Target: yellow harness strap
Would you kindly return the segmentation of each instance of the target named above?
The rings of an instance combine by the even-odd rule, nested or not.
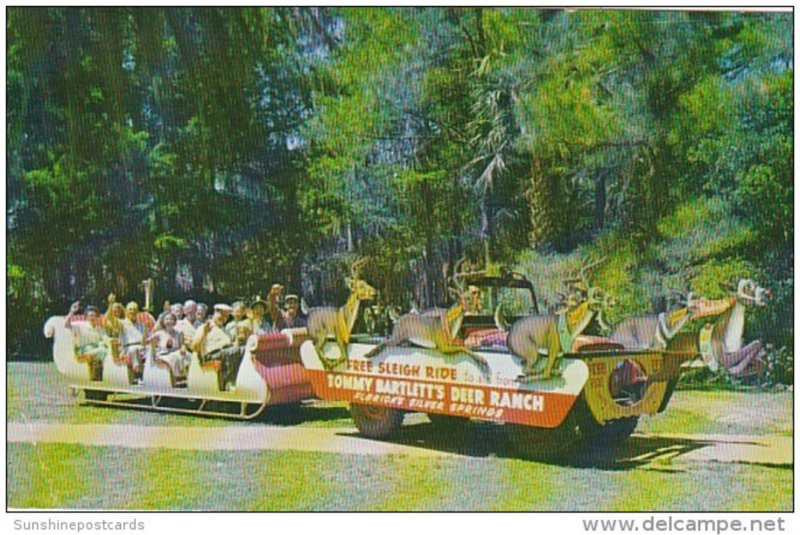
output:
[[[693,312],[693,319],[701,318],[720,315],[724,313],[736,303],[736,297],[722,298],[724,299],[713,300],[703,299],[699,307]]]
[[[566,315],[567,323],[572,333],[576,325],[578,325],[587,313],[589,308],[589,304],[587,300],[571,311],[567,311]]]
[[[666,319],[667,326],[671,329],[673,329],[675,325],[689,313],[689,309],[684,307],[667,314]]]
[[[449,325],[459,317],[463,312],[463,307],[461,303],[459,303],[448,309],[445,315],[446,320],[448,325],[445,325],[445,329],[449,331]]]
[[[355,304],[357,300],[357,295],[354,291],[349,297],[345,305],[341,307],[337,310],[336,321],[336,330],[341,339],[344,344],[349,344],[351,326],[349,325],[345,316],[345,310],[347,309],[352,311],[355,307]]]

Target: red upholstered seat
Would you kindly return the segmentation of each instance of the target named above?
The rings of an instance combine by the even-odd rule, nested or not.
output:
[[[292,347],[289,337],[281,333],[271,333],[267,334],[258,335],[258,342],[256,348],[257,353],[273,350],[287,349]]]
[[[260,353],[272,351],[282,350],[299,347],[302,343],[308,339],[307,332],[294,332],[291,338],[283,333],[273,333],[258,335],[255,352]]]
[[[469,348],[501,346],[506,346],[506,341],[507,333],[497,329],[483,329],[472,331],[465,340],[464,345]]]

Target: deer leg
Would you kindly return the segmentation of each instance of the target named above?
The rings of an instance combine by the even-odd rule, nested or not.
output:
[[[560,374],[558,369],[554,369],[556,363],[558,359],[558,353],[551,352],[548,356],[548,360],[544,372],[543,377],[548,380],[551,376]]]
[[[556,371],[556,375],[558,375],[559,370],[554,370],[557,361],[560,355],[561,347],[557,332],[555,328],[551,328],[548,338],[548,360],[543,375],[543,379],[549,379]]]
[[[337,346],[339,347],[341,356],[340,359],[342,362],[348,358],[347,346],[341,338],[337,336]]]
[[[381,342],[373,348],[363,355],[365,359],[370,359],[382,352],[384,348],[388,346],[387,342]]]
[[[315,348],[320,355],[322,355],[323,348],[325,344],[328,335],[324,332],[321,333],[317,334],[313,342]]]
[[[535,347],[531,355],[527,355],[523,357],[525,361],[525,374],[532,375],[534,371],[535,366],[539,359],[538,351]]]
[[[548,344],[548,360],[544,372],[538,372],[534,369],[540,358],[539,347],[532,335],[528,341],[529,343],[524,354],[518,354],[525,362],[524,371],[518,378],[524,380],[549,378],[556,358],[560,349],[560,344],[557,331],[551,326],[548,332],[547,338]]]
[[[442,353],[448,355],[450,354],[463,353],[467,355],[474,360],[484,373],[488,373],[489,369],[488,362],[480,355],[463,346],[457,345],[445,345],[439,347],[438,350]]]
[[[539,359],[538,350],[534,345],[531,352],[530,350],[527,354],[517,353],[516,355],[524,361],[522,373],[518,377],[518,379],[525,380],[535,377],[536,375],[534,368]]]
[[[316,350],[321,363],[326,370],[330,371],[333,367],[332,361],[324,356],[324,347],[327,341],[327,331],[322,330],[316,334],[313,340],[313,344]]]
[[[376,356],[382,352],[385,348],[398,346],[406,340],[398,338],[390,338],[381,342],[372,349],[365,354],[363,358],[370,359]]]

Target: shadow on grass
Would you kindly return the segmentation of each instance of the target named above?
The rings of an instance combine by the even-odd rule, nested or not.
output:
[[[566,452],[539,458],[526,456],[516,451],[506,435],[504,426],[471,422],[459,428],[442,428],[430,423],[404,426],[386,442],[411,446],[472,457],[482,458],[495,457],[542,463],[564,467],[621,471],[642,468],[655,471],[678,472],[683,470],[671,465],[671,461],[691,451],[718,444],[712,440],[635,435],[616,445],[592,444],[591,437],[575,444]],[[357,433],[339,433],[343,436],[362,436]]]
[[[268,406],[264,412],[254,421],[258,422],[282,426],[291,426],[313,422],[327,422],[339,420],[345,420],[347,425],[352,425],[349,419],[350,415],[349,410],[343,406],[336,406],[332,407],[310,403],[295,403],[282,405]]]
[[[125,405],[104,405],[104,400],[98,401],[88,400],[83,403],[84,407],[104,411],[127,411],[174,417],[192,419],[202,419],[248,423],[255,425],[266,424],[281,426],[294,426],[307,423],[342,421],[346,425],[350,425],[348,408],[341,406],[325,406],[314,403],[302,402],[266,406],[261,413],[249,420],[243,420],[236,418],[241,409],[241,403],[225,401],[204,401],[200,398],[192,399],[163,397],[157,408],[152,405],[150,396],[132,395],[120,399],[114,398],[117,402],[121,401]],[[249,414],[259,409],[258,405],[249,403]]]

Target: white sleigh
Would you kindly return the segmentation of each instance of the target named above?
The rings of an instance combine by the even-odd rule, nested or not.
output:
[[[66,377],[71,384],[97,384],[99,381],[92,381],[90,364],[86,361],[80,360],[77,354],[73,335],[71,331],[65,327],[65,318],[60,316],[49,318],[44,327],[44,335],[48,338],[53,338],[53,358],[59,372]]]
[[[220,377],[219,363],[214,362],[202,364],[196,354],[192,354],[185,386],[177,385],[169,365],[156,359],[148,349],[141,384],[134,383],[131,368],[124,362],[115,360],[110,350],[103,363],[102,378],[92,380],[90,364],[77,355],[73,333],[64,327],[65,317],[57,316],[48,319],[44,327],[44,336],[53,339],[53,358],[59,372],[64,376],[69,387],[84,394],[82,401],[88,403],[153,409],[174,412],[215,415],[247,419],[255,418],[270,403],[292,403],[313,396],[299,360],[299,345],[304,337],[293,337],[293,332],[262,336],[252,336],[247,342],[234,387],[226,391]],[[297,352],[296,363],[286,362],[286,353]],[[83,319],[77,316],[72,323],[80,325]],[[267,349],[264,343],[271,344]]]

